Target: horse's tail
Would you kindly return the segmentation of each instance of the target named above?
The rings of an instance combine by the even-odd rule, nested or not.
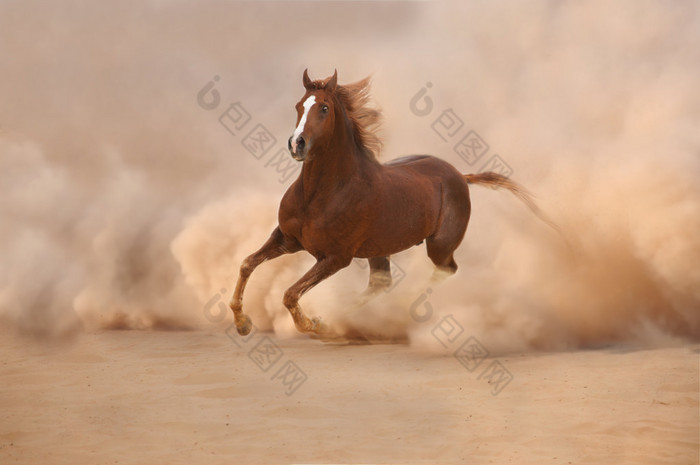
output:
[[[494,172],[485,172],[477,174],[470,174],[462,175],[468,184],[480,184],[490,186],[496,189],[500,188],[504,188],[508,190],[518,197],[539,219],[554,229],[566,239],[560,228],[542,212],[535,202],[532,195],[523,187],[505,176]]]

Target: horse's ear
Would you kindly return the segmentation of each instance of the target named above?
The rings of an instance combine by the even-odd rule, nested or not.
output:
[[[337,68],[334,72],[333,76],[329,79],[325,86],[325,90],[329,92],[333,92],[335,89],[337,85]]]
[[[311,90],[312,84],[312,82],[308,75],[308,68],[304,70],[303,77],[303,83],[304,87],[308,90]]]

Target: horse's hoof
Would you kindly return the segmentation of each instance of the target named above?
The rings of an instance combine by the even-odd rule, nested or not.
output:
[[[311,332],[317,335],[322,336],[330,335],[331,333],[330,327],[321,321],[320,317],[314,317],[311,321],[311,325],[310,332]]]
[[[322,324],[321,319],[318,317],[312,317],[310,321],[310,328],[309,328],[311,332],[317,332],[318,328],[320,328]]]
[[[240,317],[236,317],[236,325],[237,331],[241,336],[245,336],[249,334],[252,330],[253,325],[251,320],[249,316],[245,315],[241,315]]]

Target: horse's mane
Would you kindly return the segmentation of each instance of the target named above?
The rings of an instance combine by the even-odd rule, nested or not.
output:
[[[377,160],[382,146],[382,142],[377,133],[381,124],[381,111],[375,108],[370,107],[370,94],[371,76],[357,82],[344,85],[337,85],[334,94],[344,108],[348,119],[352,127],[356,144],[369,159]],[[318,81],[314,83],[317,88],[324,88],[327,81]]]

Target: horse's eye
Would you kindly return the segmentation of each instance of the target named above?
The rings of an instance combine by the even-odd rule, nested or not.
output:
[[[328,113],[329,109],[330,108],[326,105],[322,105],[321,108],[321,112],[325,114],[326,113]]]

